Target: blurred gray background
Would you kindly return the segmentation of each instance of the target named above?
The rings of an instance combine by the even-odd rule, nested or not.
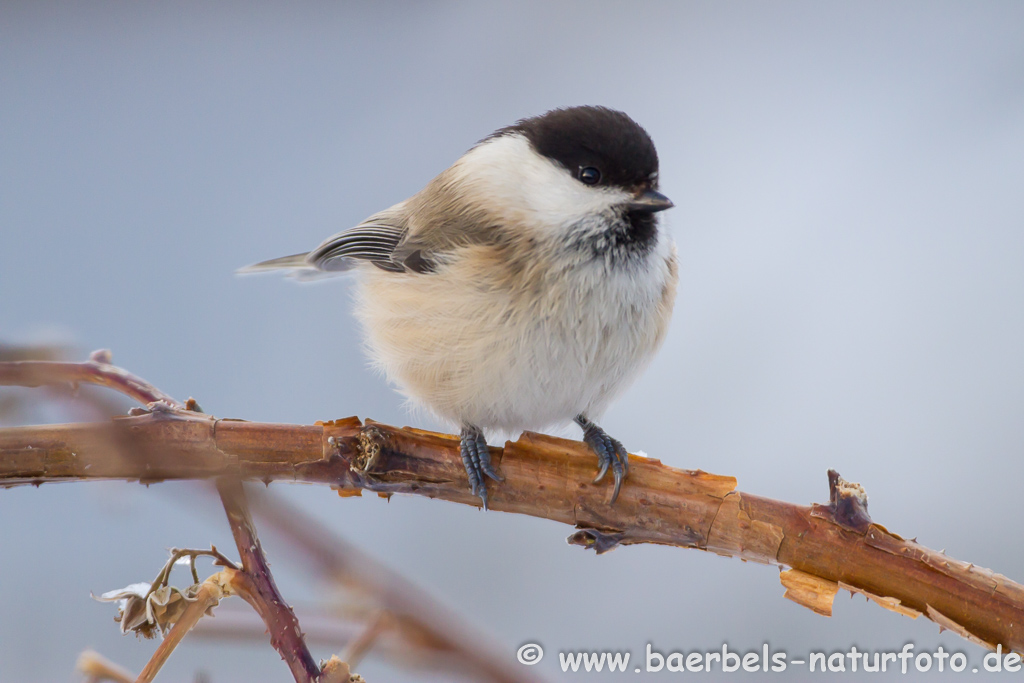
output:
[[[678,205],[665,218],[680,247],[682,281],[670,334],[654,364],[602,423],[628,446],[671,464],[738,476],[741,490],[802,503],[826,500],[828,467],[866,485],[874,520],[952,555],[1024,580],[1020,487],[1024,474],[1024,5],[1018,2],[314,3],[5,3],[0,4],[0,341],[112,348],[115,361],[179,398],[193,396],[216,416],[304,423],[351,415],[408,425],[400,397],[364,366],[344,279],[306,287],[277,277],[237,278],[232,271],[255,261],[300,250],[411,194],[491,130],[556,106],[597,103],[625,110],[651,132],[662,158],[662,188]],[[599,557],[563,543],[570,530],[559,524],[408,497],[340,499],[326,488],[271,486],[421,585],[485,632],[513,666],[518,645],[538,641],[549,655],[534,671],[556,681],[558,649],[709,649],[809,651],[943,646],[967,652],[976,666],[984,653],[922,619],[914,621],[840,595],[831,620],[784,600],[776,569],[669,547],[630,547]],[[75,656],[88,646],[138,672],[156,645],[117,633],[113,608],[88,596],[155,576],[169,546],[233,546],[222,514],[188,485],[63,484],[0,492],[0,681],[72,681]],[[166,680],[290,680],[270,646],[186,642],[164,670]],[[266,545],[285,596],[308,605],[319,590],[268,535]],[[373,682],[425,680],[371,657],[358,668]]]

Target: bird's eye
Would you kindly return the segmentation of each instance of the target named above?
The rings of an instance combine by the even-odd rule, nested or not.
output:
[[[586,167],[579,170],[579,177],[580,181],[588,185],[595,185],[601,181],[601,171],[595,167]]]

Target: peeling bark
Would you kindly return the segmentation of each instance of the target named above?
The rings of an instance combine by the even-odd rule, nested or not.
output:
[[[832,608],[835,596],[839,589],[839,583],[794,569],[790,569],[780,573],[780,581],[787,590],[783,596],[823,616],[832,616]]]

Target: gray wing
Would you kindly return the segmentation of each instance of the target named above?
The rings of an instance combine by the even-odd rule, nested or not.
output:
[[[368,261],[383,269],[399,272],[406,270],[401,264],[392,260],[393,253],[405,235],[405,229],[382,224],[364,223],[331,237],[307,256],[307,261],[321,271],[346,271],[360,261]]]
[[[425,256],[424,251],[406,243],[409,231],[403,213],[390,210],[376,215],[356,226],[331,237],[306,257],[306,261],[322,271],[334,272],[348,270],[360,261],[367,261],[384,270],[395,272],[431,272],[435,265]]]
[[[315,279],[348,271],[361,262],[367,262],[387,271],[399,273],[407,272],[426,273],[435,271],[438,254],[411,235],[408,211],[404,202],[372,216],[357,226],[332,236],[311,252],[272,259],[243,268],[236,272],[247,274],[281,270],[290,271],[291,275],[304,280]]]

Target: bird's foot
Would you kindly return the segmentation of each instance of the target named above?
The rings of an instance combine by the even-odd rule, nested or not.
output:
[[[480,497],[485,511],[488,509],[487,493],[484,479],[485,475],[499,482],[504,480],[493,468],[491,461],[489,449],[482,431],[475,427],[463,427],[460,436],[460,447],[462,460],[468,476],[472,494]]]
[[[620,441],[611,437],[601,428],[582,415],[575,417],[575,421],[583,430],[583,439],[598,456],[599,472],[594,480],[594,484],[600,481],[611,466],[614,479],[614,488],[610,502],[614,504],[619,494],[622,482],[628,472],[628,453]]]

